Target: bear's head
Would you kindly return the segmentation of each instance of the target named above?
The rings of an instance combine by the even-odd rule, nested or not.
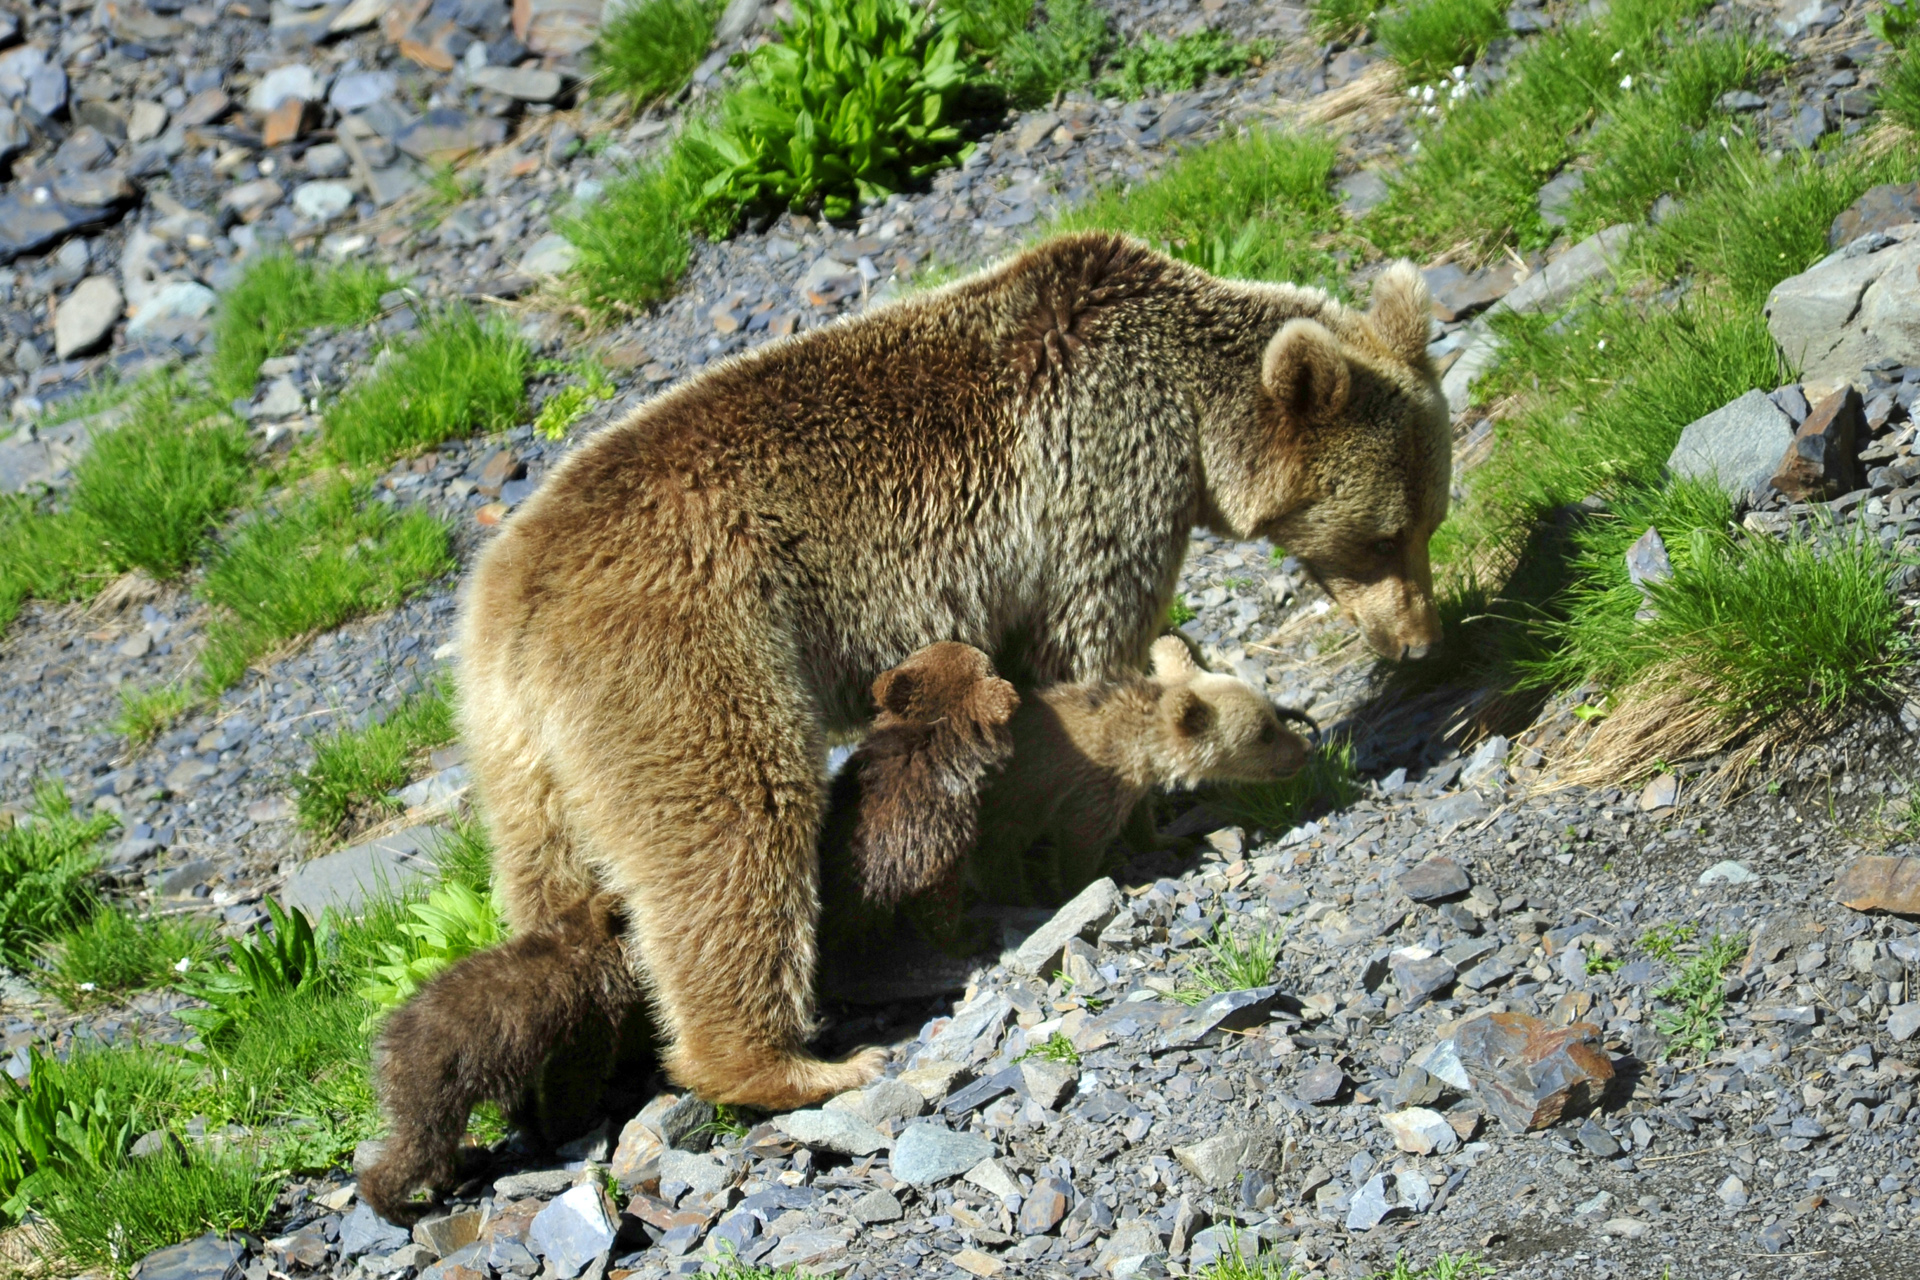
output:
[[[898,722],[925,723],[951,719],[958,727],[985,731],[1008,723],[1020,702],[1012,684],[998,677],[987,654],[960,642],[944,641],[924,647],[878,677],[871,688],[878,711],[875,728]]]
[[[1159,703],[1160,746],[1174,775],[1187,786],[1203,782],[1266,782],[1290,776],[1305,765],[1311,749],[1307,741],[1283,725],[1270,702],[1247,682],[1233,677],[1209,673],[1198,667],[1184,643],[1169,635],[1153,645],[1153,680],[1162,687]]]
[[[1316,318],[1290,318],[1271,335],[1261,361],[1253,437],[1216,432],[1205,457],[1211,502],[1233,531],[1269,538],[1292,555],[1354,617],[1373,650],[1394,660],[1424,656],[1441,638],[1429,560],[1429,540],[1446,515],[1451,477],[1450,414],[1427,351],[1431,303],[1422,275],[1408,262],[1389,266],[1374,285],[1371,309],[1363,313],[1327,299]]]

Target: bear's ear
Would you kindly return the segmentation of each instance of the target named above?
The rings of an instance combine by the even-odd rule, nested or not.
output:
[[[901,717],[906,717],[919,692],[920,681],[918,673],[910,667],[901,666],[883,672],[875,681],[872,689],[875,701],[880,710]]]
[[[1270,342],[1263,359],[1262,382],[1292,420],[1307,422],[1328,421],[1338,416],[1345,406],[1352,386],[1348,360],[1334,335],[1317,321],[1299,318],[1286,323]]]
[[[1182,689],[1170,695],[1173,700],[1170,707],[1171,721],[1175,732],[1184,738],[1196,738],[1210,731],[1215,723],[1215,711],[1211,705],[1191,689]]]
[[[1157,639],[1151,647],[1152,675],[1157,679],[1172,680],[1190,677],[1199,673],[1199,669],[1185,643],[1179,637],[1169,635]]]
[[[1424,277],[1410,261],[1402,260],[1391,265],[1375,282],[1368,319],[1391,352],[1410,364],[1418,364],[1424,359],[1431,329],[1431,299]]]

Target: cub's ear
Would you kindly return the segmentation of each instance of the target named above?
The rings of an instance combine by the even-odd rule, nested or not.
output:
[[[1368,319],[1390,351],[1410,364],[1418,364],[1424,359],[1431,329],[1431,302],[1429,289],[1419,270],[1410,261],[1402,260],[1391,265],[1375,282]]]
[[[1289,417],[1302,422],[1328,421],[1344,410],[1352,386],[1349,363],[1335,336],[1316,321],[1297,318],[1286,323],[1270,342],[1263,360],[1262,381],[1269,393],[1275,397]]]
[[[1215,722],[1215,711],[1211,705],[1191,689],[1182,689],[1170,694],[1170,718],[1174,731],[1182,737],[1191,738],[1199,737],[1212,729]]]
[[[874,682],[872,690],[876,704],[881,711],[905,718],[919,693],[920,679],[917,672],[907,667],[896,667],[882,673]]]
[[[1190,677],[1200,672],[1186,644],[1178,637],[1169,635],[1157,639],[1151,647],[1152,675],[1157,679],[1172,680]]]

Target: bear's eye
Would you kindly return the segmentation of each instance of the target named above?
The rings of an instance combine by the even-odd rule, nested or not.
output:
[[[1274,726],[1270,725],[1266,725],[1261,730],[1259,736],[1259,741],[1264,744],[1270,744],[1276,739],[1276,730]]]
[[[1393,539],[1380,539],[1373,544],[1372,549],[1375,554],[1382,557],[1392,557],[1397,551],[1397,542]]]

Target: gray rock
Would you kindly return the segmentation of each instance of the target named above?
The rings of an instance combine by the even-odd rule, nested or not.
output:
[[[354,197],[353,188],[341,182],[317,180],[303,183],[294,189],[292,201],[295,210],[300,216],[316,222],[329,221],[345,213],[352,205]]]
[[[358,1203],[346,1216],[340,1226],[338,1244],[341,1261],[348,1261],[363,1254],[387,1254],[412,1242],[409,1231],[380,1218],[366,1203]]]
[[[1743,1208],[1748,1202],[1747,1186],[1738,1176],[1730,1175],[1719,1184],[1716,1193],[1718,1197],[1729,1210]]]
[[[557,1198],[533,1218],[528,1230],[529,1245],[545,1260],[547,1272],[559,1280],[570,1280],[611,1247],[616,1235],[616,1226],[607,1211],[602,1192],[597,1185],[585,1184],[573,1188]]]
[[[1503,342],[1482,319],[1475,319],[1465,332],[1468,336],[1458,356],[1442,378],[1442,390],[1451,411],[1458,414],[1473,405],[1472,384],[1495,364]]]
[[[1568,212],[1575,198],[1585,188],[1585,173],[1578,170],[1566,170],[1548,181],[1537,193],[1537,203],[1542,221],[1550,226],[1563,227],[1568,224]]]
[[[135,1264],[132,1273],[134,1280],[238,1280],[246,1274],[247,1246],[243,1240],[222,1238],[212,1232],[190,1241],[154,1252]]]
[[[1243,1173],[1253,1169],[1272,1173],[1280,1171],[1283,1150],[1278,1136],[1272,1130],[1228,1126],[1197,1143],[1174,1147],[1172,1153],[1177,1161],[1205,1185],[1214,1191],[1224,1191],[1237,1185]]]
[[[558,72],[540,68],[516,68],[487,66],[471,73],[469,79],[476,87],[522,101],[541,103],[551,102],[559,96],[564,86],[564,81]]]
[[[819,1109],[800,1111],[774,1117],[773,1123],[776,1128],[810,1149],[857,1157],[884,1150],[891,1141],[866,1121],[844,1110]]]
[[[300,864],[287,878],[281,894],[282,905],[301,910],[316,920],[329,906],[347,915],[358,911],[370,898],[397,891],[409,884],[431,877],[436,871],[434,855],[446,833],[445,827],[422,824]]]
[[[1498,786],[1504,782],[1504,762],[1511,745],[1506,736],[1495,734],[1481,741],[1472,755],[1461,768],[1460,782],[1463,787]],[[1430,816],[1429,820],[1440,826],[1440,822]]]
[[[1337,1064],[1323,1062],[1317,1064],[1297,1079],[1293,1087],[1293,1092],[1297,1098],[1310,1104],[1321,1105],[1336,1101],[1347,1082],[1346,1074]]]
[[[1788,135],[1794,145],[1802,149],[1812,149],[1819,141],[1829,130],[1829,124],[1824,107],[1817,104],[1807,104],[1798,109],[1794,114],[1788,129]]]
[[[847,1207],[848,1216],[862,1225],[874,1225],[898,1221],[904,1217],[904,1209],[897,1197],[883,1188],[876,1187],[862,1195]]]
[[[37,252],[76,232],[91,229],[117,221],[123,211],[120,202],[112,198],[94,203],[75,202],[61,192],[68,187],[73,195],[100,195],[98,184],[62,181],[52,186],[19,187],[0,198],[0,265],[11,262],[16,256]]]
[[[360,71],[339,76],[334,82],[328,95],[329,104],[341,112],[354,112],[391,98],[397,90],[397,77],[390,71]]]
[[[550,233],[537,239],[520,258],[518,269],[521,274],[532,276],[559,275],[570,269],[577,258],[577,251],[571,242],[558,233]]]
[[[765,0],[728,0],[715,29],[715,45],[725,45],[744,36],[754,24],[760,13]]]
[[[1908,1002],[1891,1008],[1887,1016],[1886,1025],[1888,1034],[1894,1041],[1903,1043],[1920,1033],[1920,1002]]]
[[[1732,860],[1723,860],[1708,868],[1699,875],[1698,880],[1700,884],[1724,883],[1732,885],[1742,885],[1758,882],[1760,877],[1740,863]]]
[[[783,1236],[777,1246],[759,1261],[759,1266],[774,1271],[790,1268],[810,1268],[830,1261],[845,1253],[850,1242],[849,1235],[828,1231],[802,1231]]]
[[[1155,1051],[1164,1052],[1182,1048],[1194,1048],[1217,1043],[1228,1033],[1264,1025],[1281,1000],[1279,986],[1264,986],[1245,990],[1220,993],[1185,1011],[1168,1027],[1157,1043]]]
[[[1650,526],[1630,548],[1626,554],[1626,565],[1631,583],[1644,591],[1649,584],[1669,581],[1674,573],[1664,541],[1656,528]]]
[[[1341,180],[1335,187],[1341,194],[1341,205],[1350,217],[1359,218],[1386,201],[1389,194],[1388,184],[1377,171],[1362,169]]]
[[[909,1119],[925,1114],[928,1104],[926,1097],[919,1089],[896,1079],[883,1079],[867,1087],[838,1095],[824,1104],[826,1109],[848,1111],[876,1127],[891,1121]]]
[[[1559,309],[1584,288],[1612,276],[1635,230],[1631,225],[1622,223],[1611,226],[1580,242],[1517,285],[1492,310],[1545,313]]]
[[[1022,1236],[1031,1237],[1049,1234],[1061,1222],[1071,1208],[1074,1192],[1071,1183],[1057,1176],[1036,1180],[1033,1190],[1023,1200],[1016,1222],[1016,1229]]]
[[[1755,389],[1686,426],[1666,465],[1676,477],[1714,482],[1731,497],[1737,498],[1771,475],[1794,435],[1792,420],[1765,393]]]
[[[896,1139],[892,1156],[893,1175],[898,1180],[913,1185],[926,1186],[959,1176],[994,1154],[994,1144],[987,1139],[971,1133],[953,1131],[933,1124],[922,1123],[907,1126]]]
[[[465,764],[456,764],[439,771],[398,791],[395,795],[408,809],[430,813],[452,812],[471,788],[471,773]]]
[[[1834,219],[1828,234],[1828,248],[1839,249],[1866,235],[1877,232],[1884,233],[1895,227],[1920,221],[1920,182],[1881,184],[1870,189]]]
[[[560,1169],[521,1172],[503,1176],[494,1181],[495,1197],[505,1200],[533,1197],[547,1198],[559,1195],[574,1184],[576,1176],[572,1171]]]
[[[63,360],[93,351],[105,340],[120,317],[123,300],[119,287],[110,276],[92,276],[82,281],[58,306],[55,328],[56,358]]]
[[[1034,1103],[1048,1110],[1057,1110],[1072,1093],[1077,1083],[1078,1071],[1064,1063],[1045,1061],[1029,1061],[1019,1065],[1025,1092]]]
[[[138,336],[164,321],[176,319],[196,320],[205,317],[217,302],[216,294],[204,285],[191,281],[174,281],[162,285],[136,311],[127,326],[128,337]]]
[[[248,110],[263,115],[269,113],[289,98],[311,103],[322,101],[325,96],[321,77],[313,68],[302,64],[291,64],[272,69],[258,79],[249,92],[247,100]]]
[[[1408,1010],[1417,1009],[1451,984],[1457,975],[1454,966],[1443,957],[1426,953],[1424,948],[1401,948],[1391,954],[1390,968],[1403,1003]]]
[[[1451,1153],[1459,1144],[1458,1136],[1444,1116],[1428,1108],[1417,1106],[1382,1114],[1381,1122],[1393,1136],[1399,1150],[1419,1155]]]
[[[1376,1174],[1354,1195],[1345,1224],[1349,1231],[1369,1231],[1391,1217],[1405,1216],[1423,1211],[1432,1201],[1431,1186],[1418,1172],[1402,1171],[1397,1173]]]
[[[283,376],[272,381],[254,408],[254,417],[261,419],[281,419],[301,413],[306,407],[306,401],[290,377]]]
[[[926,1059],[960,1063],[968,1065],[985,1060],[997,1048],[1003,1031],[1015,1014],[1009,997],[997,992],[983,993],[970,1004],[960,1009],[940,1032],[934,1036],[920,1056]]]
[[[1421,861],[1395,881],[1395,888],[1408,897],[1423,903],[1438,902],[1465,895],[1471,887],[1471,881],[1464,871],[1450,858],[1437,855]]]
[[[662,1181],[683,1181],[697,1193],[708,1194],[721,1190],[733,1182],[733,1172],[724,1160],[711,1154],[667,1148],[660,1156],[660,1176]]]
[[[1014,950],[1010,966],[1020,973],[1050,975],[1059,964],[1062,951],[1068,941],[1075,937],[1094,938],[1119,911],[1123,898],[1111,877],[1103,877],[1087,886]]]
[[[1833,386],[1845,381],[1864,389],[1863,369],[1885,358],[1901,365],[1920,364],[1920,224],[1911,224],[1861,237],[1800,274],[1781,281],[1770,293],[1765,309],[1769,330],[1788,364],[1801,369],[1804,382]],[[1785,449],[1784,440],[1776,451],[1774,462]]]

